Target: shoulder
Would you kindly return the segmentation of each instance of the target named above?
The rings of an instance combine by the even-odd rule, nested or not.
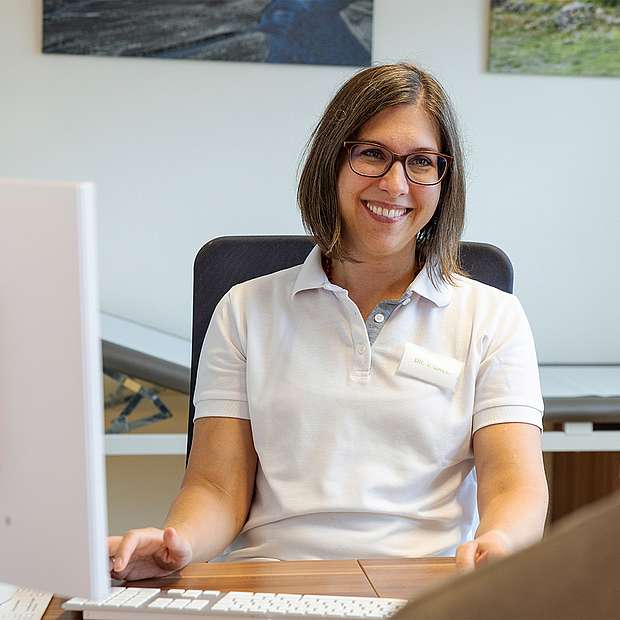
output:
[[[524,310],[517,296],[480,282],[468,277],[457,275],[454,279],[454,285],[450,286],[452,294],[451,302],[449,306],[449,315],[453,321],[470,325],[474,333],[490,335],[494,333],[515,330],[529,329],[529,324]]]
[[[513,294],[509,293],[466,276],[458,275],[453,275],[454,284],[449,286],[452,292],[452,299],[458,303],[473,303],[480,308],[496,309],[500,307],[513,305],[519,301]]]
[[[231,305],[241,310],[249,304],[257,305],[287,303],[291,295],[302,265],[299,265],[248,280],[233,286],[228,293]]]

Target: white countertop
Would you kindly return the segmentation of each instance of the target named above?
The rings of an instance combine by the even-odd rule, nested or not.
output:
[[[541,365],[539,368],[542,391],[545,398],[568,398],[594,396],[605,397],[620,397],[620,365],[615,366],[605,365],[597,366]]]

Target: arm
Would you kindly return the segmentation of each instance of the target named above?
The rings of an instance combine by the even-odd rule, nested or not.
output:
[[[253,492],[257,459],[253,444],[249,419],[208,417],[197,420],[188,467],[180,491],[172,505],[164,529],[146,528],[130,530],[122,536],[108,537],[111,576],[118,579],[133,580],[164,576],[176,571],[193,561],[208,560],[219,554],[238,534],[246,520]]]
[[[465,570],[539,540],[542,536],[548,503],[548,491],[542,458],[540,431],[536,426],[522,423],[503,423],[483,427],[473,435],[473,448],[478,480],[478,502],[480,521],[475,540],[460,546],[457,551],[457,565]]]
[[[208,560],[216,556],[232,542],[245,523],[254,489],[257,456],[254,449],[245,386],[246,364],[244,341],[228,293],[220,301],[213,314],[202,348],[198,369],[195,397],[197,419],[189,462],[181,488],[170,509],[164,529],[144,528],[128,531],[125,535],[108,537],[111,576],[121,579],[140,579],[163,576],[178,570],[192,561]]]
[[[243,419],[211,417],[196,420],[193,441],[188,465],[180,492],[173,502],[164,527],[172,527],[189,541],[192,548],[192,561],[206,561],[216,556],[234,540],[246,521],[254,489],[257,458],[253,444],[250,422]]]

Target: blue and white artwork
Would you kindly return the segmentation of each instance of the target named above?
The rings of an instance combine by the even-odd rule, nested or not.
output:
[[[43,52],[53,54],[76,54],[106,56],[135,56],[165,58],[330,65],[367,66],[371,65],[373,0],[114,0],[44,0]]]

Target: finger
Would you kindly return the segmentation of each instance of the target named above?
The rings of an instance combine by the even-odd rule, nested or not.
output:
[[[481,566],[487,563],[489,559],[489,554],[488,550],[478,552],[475,559],[475,563],[476,567]]]
[[[113,571],[114,563],[114,559],[121,541],[123,537],[119,536],[110,536],[107,538],[108,554],[109,557],[108,570],[110,573]]]
[[[140,535],[131,531],[124,535],[117,549],[113,562],[114,573],[119,573],[123,571],[138,546],[141,539]]]
[[[472,570],[475,566],[475,558],[478,546],[474,541],[470,541],[459,546],[456,555],[456,565],[458,570],[465,571]]]
[[[170,527],[165,529],[163,534],[164,542],[164,548],[177,559],[187,557],[188,553],[191,553],[191,546],[188,540],[178,533],[175,528]]]
[[[171,549],[176,549],[179,545],[179,537],[175,529],[171,527],[164,528],[163,537],[165,546]]]
[[[156,555],[157,561],[162,568],[173,570],[179,568],[181,559],[184,553],[183,541],[174,528],[166,528],[163,535],[164,543],[161,549]]]
[[[174,528],[165,528],[163,534],[163,540],[162,557],[171,561],[183,553],[182,540]]]
[[[108,552],[109,557],[113,557],[116,555],[119,545],[122,540],[122,536],[110,536],[107,538]]]

